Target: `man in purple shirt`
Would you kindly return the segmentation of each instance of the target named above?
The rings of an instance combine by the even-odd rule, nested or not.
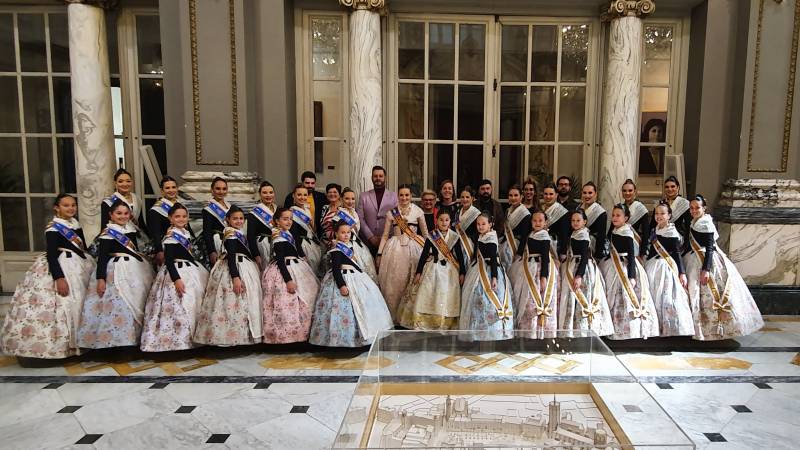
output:
[[[374,188],[361,194],[357,206],[357,210],[361,223],[360,235],[367,244],[373,254],[377,252],[384,229],[386,216],[393,208],[397,207],[398,202],[396,193],[386,189],[386,172],[384,168],[380,166],[373,166],[371,178]]]

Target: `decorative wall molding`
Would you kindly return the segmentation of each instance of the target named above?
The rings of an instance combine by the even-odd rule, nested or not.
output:
[[[238,116],[237,60],[236,53],[235,0],[228,0],[228,13],[231,73],[231,92],[233,128],[232,137],[233,161],[208,161],[203,157],[201,123],[200,96],[200,83],[199,76],[197,38],[198,33],[197,22],[197,0],[188,0],[190,27],[190,43],[192,86],[192,97],[195,147],[195,164],[200,165],[234,166],[239,165],[240,158],[239,149]]]
[[[656,6],[654,0],[612,0],[606,10],[605,6],[602,11],[601,17],[603,21],[610,21],[618,18],[631,16],[638,17],[643,17],[654,12]]]
[[[381,10],[385,9],[386,4],[386,0],[339,0],[340,4],[346,7],[350,7],[357,10],[367,10],[372,9]]]
[[[779,168],[769,168],[753,167],[753,154],[756,111],[758,96],[758,81],[759,77],[761,45],[763,25],[763,16],[765,0],[759,0],[759,7],[757,20],[756,41],[754,60],[753,91],[751,101],[750,122],[748,139],[747,172],[757,172],[786,173],[788,168],[788,157],[790,146],[792,115],[794,104],[794,95],[796,75],[798,45],[800,38],[800,0],[795,0],[792,40],[790,49],[787,88],[784,117],[781,162]],[[776,4],[781,4],[784,0],[774,0]]]
[[[116,9],[119,3],[119,0],[63,0],[67,4],[82,4],[90,6],[94,6],[99,7],[106,10],[111,10]]]

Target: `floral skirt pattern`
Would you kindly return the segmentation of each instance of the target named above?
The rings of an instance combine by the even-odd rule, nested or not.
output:
[[[678,275],[672,271],[666,261],[660,257],[654,257],[646,261],[645,268],[649,283],[651,295],[658,315],[660,336],[690,336],[694,334],[694,327],[691,306],[687,291],[681,284]]]
[[[107,268],[106,287],[103,297],[99,296],[96,290],[97,280],[92,278],[83,307],[78,335],[78,343],[81,348],[104,348],[124,346],[138,346],[142,327],[145,303],[153,280],[153,271],[148,260],[139,261],[132,257],[116,257],[109,261]]]
[[[600,271],[602,272],[606,288],[606,296],[611,314],[615,332],[610,339],[635,339],[659,336],[659,321],[654,303],[651,298],[649,285],[645,270],[636,259],[636,284],[632,289],[646,313],[641,315],[635,311],[635,307],[626,294],[623,283],[614,266],[613,260],[609,259],[600,263]],[[627,273],[626,268],[626,261],[622,259],[623,273]]]
[[[342,273],[350,294],[346,297],[342,295],[331,273],[325,275],[315,306],[309,340],[310,344],[335,347],[357,347],[369,345],[381,331],[392,329],[394,324],[378,287],[366,273],[353,271]]]
[[[531,291],[523,265],[527,263],[533,282],[533,288],[541,293],[540,278],[540,262],[530,256],[527,261],[522,260],[514,263],[510,276],[514,301],[515,321],[517,330],[526,330],[525,337],[536,338],[553,337],[558,327],[557,314],[559,297],[558,296],[558,272],[551,273],[549,277],[554,277],[549,297],[543,299],[544,305],[538,307]]]
[[[614,328],[605,293],[605,288],[603,280],[596,265],[592,259],[588,261],[581,285],[580,291],[588,302],[592,302],[597,299],[596,304],[589,305],[588,310],[583,307],[578,298],[569,287],[568,271],[574,271],[578,264],[577,259],[567,260],[561,265],[560,276],[561,289],[558,307],[559,319],[558,323],[560,329],[569,330],[594,331],[598,336],[607,336],[614,333]]]
[[[398,311],[401,325],[406,328],[424,330],[446,330],[455,328],[458,324],[461,304],[461,287],[459,283],[459,272],[451,263],[445,260],[436,261],[430,260],[424,266],[419,284],[409,289],[401,301]],[[442,266],[442,261],[446,262]]]
[[[378,274],[380,289],[395,323],[399,323],[398,307],[412,280],[418,260],[421,254],[421,247],[405,235],[390,237],[384,246],[381,259],[381,267]]]
[[[90,278],[94,272],[95,265],[93,259],[87,255],[86,260],[74,254],[62,253],[58,259],[69,287],[69,294],[63,298],[56,292],[54,281],[49,271],[46,255],[38,256],[16,289],[0,335],[0,347],[5,353],[23,357],[55,359],[68,357],[81,353],[76,341],[76,335],[82,306]]]
[[[311,266],[305,261],[301,259],[289,260],[287,268],[293,280],[297,285],[296,293],[292,294],[288,292],[286,284],[276,263],[271,263],[263,275],[261,281],[263,296],[262,304],[263,312],[263,342],[275,344],[282,343],[304,342],[308,340],[315,300],[319,291],[319,281]]]
[[[372,255],[368,247],[363,242],[359,241],[357,242],[353,242],[353,247],[355,260],[366,274],[377,284],[379,283],[378,275]]]
[[[184,262],[178,262],[177,270],[184,284],[186,291],[181,298],[177,293],[166,266],[162,266],[155,279],[147,300],[145,310],[145,317],[140,346],[141,350],[151,352],[170,351],[188,349],[193,348],[192,336],[195,330],[197,310],[201,302],[208,279],[208,272],[204,267],[192,265]]]
[[[324,257],[322,247],[320,244],[308,238],[303,238],[301,245],[306,256],[308,265],[311,267],[316,277],[320,278],[325,268]]]
[[[195,343],[220,346],[246,345],[261,342],[261,317],[260,312],[261,290],[258,267],[255,262],[242,257],[236,264],[245,291],[239,296],[233,290],[233,283],[226,259],[220,258],[210,273],[197,316],[197,323],[192,339]]]
[[[694,338],[700,340],[722,340],[751,334],[763,327],[763,318],[748,288],[737,269],[724,253],[718,250],[713,253],[713,269],[711,274],[714,278],[721,295],[726,283],[731,283],[728,300],[724,304],[722,309],[715,309],[714,298],[708,284],[704,286],[700,284],[699,278],[702,267],[699,260],[694,252],[687,253],[684,258],[695,329]]]
[[[459,321],[459,330],[468,330],[473,332],[464,335],[463,339],[475,341],[487,341],[509,339],[513,337],[514,323],[513,319],[513,306],[510,299],[512,295],[510,283],[502,266],[498,265],[496,296],[502,301],[507,294],[509,298],[509,311],[512,316],[505,319],[500,318],[497,310],[484,289],[480,274],[479,265],[476,263],[468,269],[462,289],[462,300]],[[488,266],[486,274],[491,284],[491,277]]]

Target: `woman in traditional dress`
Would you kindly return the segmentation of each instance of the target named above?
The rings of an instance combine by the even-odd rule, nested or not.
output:
[[[510,270],[515,255],[520,242],[524,241],[530,233],[531,228],[530,211],[521,203],[522,199],[521,189],[516,185],[512,185],[508,191],[508,199],[509,205],[503,234],[500,238],[500,259],[501,263],[506,270]]]
[[[191,236],[188,230],[189,214],[187,208],[178,202],[170,208],[168,215],[171,225],[163,239],[162,245],[165,261],[158,273],[150,290],[145,309],[145,316],[140,348],[144,351],[157,352],[189,349],[193,347],[192,337],[195,330],[197,311],[202,300],[208,279],[208,271],[193,258]]]
[[[561,264],[561,290],[558,308],[560,329],[570,330],[593,331],[599,336],[606,336],[614,333],[614,329],[606,298],[602,276],[591,254],[589,230],[586,228],[587,218],[585,211],[580,208],[570,214],[570,222],[573,231],[571,235],[565,261]]]
[[[274,228],[273,225],[273,217],[276,210],[275,198],[276,194],[273,185],[267,181],[263,181],[259,188],[259,193],[260,201],[251,211],[246,217],[247,225],[247,238],[250,248],[251,254],[255,256],[255,260],[262,271],[266,268],[270,261],[272,256],[271,249]]]
[[[398,206],[391,211],[391,216],[386,217],[385,226],[377,254],[376,264],[378,269],[379,285],[390,312],[395,323],[399,323],[398,308],[401,299],[411,285],[412,277],[428,232],[422,209],[411,203],[411,186],[403,184],[398,188]]]
[[[75,218],[77,211],[76,199],[69,194],[59,194],[54,203],[54,217],[45,230],[46,252],[38,256],[15,291],[3,325],[0,347],[4,353],[21,357],[56,359],[69,357],[81,353],[76,338],[82,305],[95,264],[91,256],[87,254],[84,234],[80,224]]]
[[[263,332],[264,342],[272,344],[302,342],[308,340],[316,298],[320,287],[316,274],[307,261],[302,244],[290,233],[294,225],[293,210],[279,208],[275,214],[275,222],[278,232],[273,241],[273,259],[262,276],[261,282],[263,294],[262,304],[263,312]]]
[[[642,202],[637,199],[638,193],[635,183],[630,179],[626,179],[621,188],[622,197],[630,212],[629,224],[634,233],[634,238],[639,248],[638,256],[642,259],[647,256],[649,249],[649,240],[651,225],[651,220],[649,212],[647,208]]]
[[[688,295],[687,286],[687,280],[680,252],[682,244],[682,239],[673,223],[670,222],[671,211],[668,203],[662,200],[656,207],[654,211],[656,226],[650,238],[650,248],[645,267],[650,288],[651,296],[654,302],[660,324],[659,331],[659,336],[690,336],[694,334],[694,327],[691,306]]]
[[[164,263],[164,251],[162,245],[162,241],[166,233],[170,226],[169,212],[173,205],[177,202],[178,194],[178,186],[176,181],[173,177],[166,175],[160,181],[161,197],[147,212],[147,229],[153,248],[155,255],[155,263],[159,266]],[[186,226],[189,233],[191,233],[187,222]]]
[[[461,302],[461,286],[464,281],[467,263],[458,234],[450,228],[451,220],[449,211],[441,210],[437,217],[436,229],[429,234],[417,264],[413,283],[416,285],[415,294],[399,306],[400,325],[410,329],[433,330],[445,330],[457,328]]]
[[[551,245],[551,238],[547,228],[547,216],[542,210],[536,210],[531,216],[532,230],[527,238],[520,243],[517,253],[519,267],[514,273],[512,280],[513,303],[517,329],[530,331],[533,338],[541,338],[551,336],[557,328],[558,278],[557,261],[553,258],[554,254]]]
[[[310,344],[334,347],[359,347],[371,344],[380,332],[392,329],[394,324],[378,287],[375,283],[361,268],[356,260],[351,236],[352,232],[350,225],[343,221],[336,221],[334,227],[334,239],[332,247],[328,254],[330,261],[330,269],[324,278],[315,306],[309,339]]]
[[[706,200],[698,194],[690,203],[690,212],[693,218],[690,230],[690,251],[685,256],[689,295],[692,304],[695,329],[694,339],[705,340],[715,340],[728,339],[753,333],[763,327],[763,320],[756,304],[747,286],[737,269],[716,244],[718,234],[711,216],[706,213]]]
[[[479,233],[478,233],[475,221],[481,212],[477,207],[473,206],[474,198],[474,193],[470,187],[465,187],[459,194],[459,198],[461,207],[454,218],[454,230],[458,233],[465,253],[466,259],[471,261],[473,259]]]
[[[451,218],[451,225],[455,225],[455,218],[460,208],[459,202],[456,201],[456,196],[454,183],[449,178],[441,182],[439,192],[439,200],[436,204],[436,208],[439,212],[443,211],[447,211]]]
[[[111,195],[103,200],[101,204],[101,219],[100,228],[102,233],[109,221],[109,212],[112,204],[118,200],[124,201],[128,206],[131,212],[131,226],[135,228],[137,233],[141,233],[144,225],[142,206],[142,201],[133,192],[134,184],[132,176],[126,169],[120,168],[115,172],[114,176],[115,192]],[[137,239],[140,247],[143,243],[144,234],[138,234]]]
[[[212,269],[223,250],[223,232],[226,227],[226,217],[230,207],[225,200],[228,190],[228,185],[226,180],[220,177],[216,177],[212,180],[211,187],[211,199],[202,211],[203,239]]]
[[[635,239],[635,234],[629,223],[630,212],[624,202],[614,206],[611,220],[612,224],[610,254],[601,266],[606,288],[606,296],[614,325],[614,332],[611,339],[633,339],[659,336],[659,324],[655,306],[651,296],[648,280],[644,269],[638,259],[638,246]]]
[[[532,177],[528,177],[523,183],[522,188],[522,205],[532,213],[541,209],[536,181]]]
[[[562,204],[557,201],[557,193],[556,186],[552,183],[550,183],[543,188],[542,194],[543,196],[542,209],[545,213],[547,219],[546,226],[551,238],[551,246],[554,252],[553,257],[558,260],[558,255],[566,255],[571,232],[570,219],[569,211]],[[560,260],[555,262],[559,264]]]
[[[587,220],[587,227],[590,235],[591,249],[593,256],[598,260],[607,256],[607,235],[608,227],[607,223],[608,219],[606,210],[597,202],[597,186],[591,181],[585,184],[582,188],[582,203],[580,207],[585,213]]]
[[[333,244],[336,239],[334,229],[334,223],[338,216],[338,212],[341,207],[342,201],[342,189],[341,185],[335,183],[331,183],[326,186],[326,198],[329,202],[322,207],[319,226],[317,228],[319,231],[319,237],[322,242],[324,252],[332,248]],[[326,264],[323,257],[323,265]]]
[[[314,217],[308,206],[308,200],[309,190],[300,183],[294,187],[293,196],[294,205],[291,209],[293,222],[290,231],[295,241],[301,246],[307,260],[317,277],[319,277],[322,264],[322,246],[315,233],[313,225]]]
[[[674,224],[678,232],[683,239],[683,250],[688,252],[690,239],[690,228],[692,220],[692,216],[690,212],[690,201],[679,195],[680,187],[678,179],[674,176],[670,176],[664,180],[663,195],[663,200],[669,204],[672,211],[672,215],[670,222]],[[651,228],[655,223],[651,222]]]
[[[513,337],[514,321],[511,286],[504,269],[499,260],[499,243],[496,232],[492,228],[492,219],[487,213],[481,213],[475,221],[479,233],[474,260],[467,272],[462,290],[462,301],[459,322],[459,330],[472,330],[470,334],[466,336],[467,340],[501,340]]]
[[[154,276],[151,265],[139,251],[136,241],[137,232],[130,222],[131,212],[125,200],[117,199],[109,209],[109,221],[107,226],[98,238],[99,242],[98,260],[95,278],[90,284],[83,307],[77,340],[79,347],[90,348],[104,348],[126,346],[138,346],[142,328],[145,304]]]
[[[356,196],[353,190],[348,187],[342,191],[342,206],[338,211],[336,217],[334,217],[334,222],[343,221],[351,226],[351,238],[353,245],[354,257],[360,268],[377,284],[378,282],[378,277],[373,257],[366,244],[359,238],[359,233],[361,224],[360,219],[356,211]]]
[[[233,204],[226,214],[226,227],[223,232],[223,241],[222,252],[210,273],[197,318],[197,323],[193,336],[193,341],[200,344],[220,346],[248,345],[261,342],[262,330],[260,273],[250,249],[246,236],[242,231],[246,217],[241,209]]]

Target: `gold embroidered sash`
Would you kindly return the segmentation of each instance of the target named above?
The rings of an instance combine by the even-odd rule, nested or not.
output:
[[[729,301],[730,289],[730,283],[726,282],[721,296],[713,273],[709,273],[708,286],[711,292],[713,299],[713,308],[719,315],[721,312],[732,313],[731,305]],[[705,251],[694,238],[695,237],[690,235],[690,244],[700,263],[701,269],[704,264],[705,258]]]
[[[528,262],[528,251],[526,248],[523,263],[523,267],[529,291],[534,299],[536,314],[539,318],[539,325],[543,326],[546,318],[552,314],[552,309],[550,306],[552,292],[555,282],[555,275],[556,269],[554,260],[550,257],[549,262],[549,270],[544,297],[542,297],[534,282],[533,275],[531,274]]]
[[[506,239],[511,249],[512,257],[516,254],[517,250],[517,242],[513,234],[513,230],[510,227],[508,223],[504,224]]]
[[[396,208],[392,210],[393,218],[396,224],[402,232],[421,247],[424,246],[424,242],[423,238],[413,231],[410,227],[406,219],[402,215],[399,210]]]
[[[621,257],[616,249],[612,244],[611,249],[611,257],[617,274],[623,286],[623,292],[627,297],[634,309],[633,312],[635,318],[647,319],[649,316],[649,311],[646,310],[643,300],[637,297],[633,287],[630,283],[628,277],[623,268]]]
[[[491,283],[487,275],[485,266],[485,262],[479,250],[478,250],[477,259],[479,270],[481,284],[488,298],[495,308],[497,312],[499,319],[505,321],[513,318],[513,314],[509,310],[509,294],[508,289],[504,289],[504,297],[502,301],[498,297],[496,292],[492,288]]]
[[[659,255],[667,264],[673,274],[677,279],[680,275],[676,261],[672,258],[657,238],[652,241],[653,246]]]
[[[598,279],[595,278],[592,293],[592,300],[590,303],[583,294],[582,290],[574,288],[574,277],[572,273],[573,269],[574,259],[572,255],[568,255],[568,261],[566,270],[566,274],[568,282],[568,286],[571,292],[576,298],[582,310],[582,317],[588,319],[589,328],[591,328],[594,315],[601,311],[600,302],[600,298],[598,290],[600,283]]]
[[[441,233],[435,232],[431,235],[431,240],[441,255],[456,268],[457,272],[460,268],[460,265],[458,261],[452,253],[447,243],[444,239]]]
[[[456,224],[455,228],[460,237],[463,244],[464,250],[466,251],[468,259],[471,261],[474,255],[474,250],[472,246],[472,242],[460,225],[461,224]]]

